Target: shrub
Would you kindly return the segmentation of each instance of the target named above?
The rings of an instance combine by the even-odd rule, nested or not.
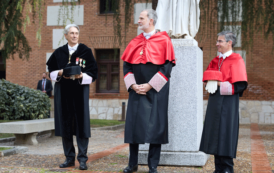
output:
[[[0,81],[0,118],[6,120],[12,120],[25,119],[23,120],[40,119],[47,118],[50,108],[50,100],[48,96],[44,93],[38,90],[33,89],[15,84],[12,83],[3,79],[1,80]]]

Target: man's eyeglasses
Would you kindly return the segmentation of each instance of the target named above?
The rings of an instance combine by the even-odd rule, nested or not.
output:
[[[228,41],[218,40],[217,39],[216,44],[226,42]]]

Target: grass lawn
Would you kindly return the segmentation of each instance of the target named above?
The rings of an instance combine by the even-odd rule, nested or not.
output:
[[[21,121],[23,120],[0,120],[0,123],[10,122]]]
[[[11,147],[0,147],[0,151],[11,149]]]
[[[126,123],[123,121],[113,120],[109,120],[95,119],[91,119],[90,122],[90,126],[93,127],[97,127],[112,126]]]
[[[0,139],[3,138],[15,137],[14,136],[14,134],[4,133],[0,133]]]

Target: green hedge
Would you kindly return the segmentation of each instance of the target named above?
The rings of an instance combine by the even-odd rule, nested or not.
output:
[[[40,119],[47,118],[50,108],[50,100],[48,96],[44,93],[38,90],[33,89],[15,84],[12,83],[3,79],[1,80],[0,81],[0,119],[9,120],[17,120],[21,119],[23,120]]]

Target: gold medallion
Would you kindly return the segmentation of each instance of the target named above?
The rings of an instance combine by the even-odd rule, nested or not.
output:
[[[140,53],[140,55],[143,55],[143,48]]]
[[[82,58],[80,58],[80,64],[78,65],[82,66]]]
[[[71,62],[70,59],[71,61],[71,55],[69,55],[69,60],[68,64],[72,63]]]

